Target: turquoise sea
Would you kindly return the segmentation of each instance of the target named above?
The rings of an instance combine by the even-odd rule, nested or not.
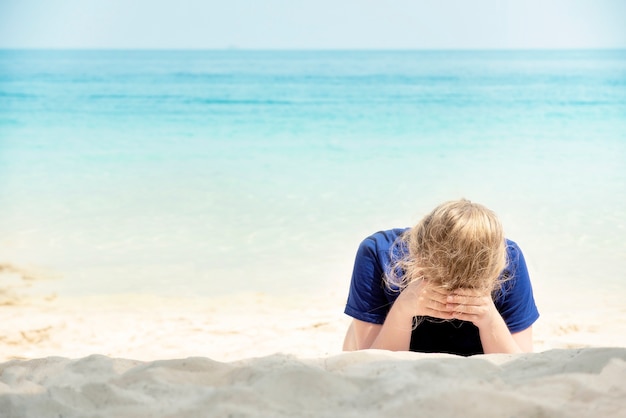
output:
[[[464,197],[486,204],[500,215],[508,235],[523,248],[535,283],[545,286],[624,292],[626,261],[626,51],[440,51],[40,51],[0,50],[0,262],[42,274],[41,288],[63,295],[136,293],[213,296],[239,292],[302,293],[331,290],[346,293],[356,247],[365,236],[380,229],[413,225],[438,202]]]

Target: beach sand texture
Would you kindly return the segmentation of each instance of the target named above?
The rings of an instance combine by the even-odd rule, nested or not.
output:
[[[621,417],[626,410],[626,331],[623,308],[596,303],[588,309],[544,309],[535,329],[535,348],[539,353],[516,355],[489,355],[466,358],[442,354],[396,353],[374,350],[341,354],[341,342],[350,319],[341,313],[345,294],[283,298],[261,294],[237,295],[219,298],[180,299],[141,295],[60,298],[30,295],[16,286],[5,291],[0,316],[3,330],[0,341],[0,417],[109,417],[300,416],[347,417],[480,416]],[[15,272],[5,272],[4,283],[10,281]]]
[[[223,416],[321,416],[328,417],[397,416],[470,416],[493,417],[509,416],[592,417],[623,417],[626,405],[626,348],[590,348],[575,350],[553,350],[537,354],[477,356],[470,358],[412,353],[395,353],[373,350],[306,360],[282,354],[225,363],[205,358],[193,358],[144,362],[94,355],[76,360],[55,357],[25,361],[11,361],[0,365],[0,410],[3,416],[17,417],[102,416],[131,417],[156,416],[178,417]]]

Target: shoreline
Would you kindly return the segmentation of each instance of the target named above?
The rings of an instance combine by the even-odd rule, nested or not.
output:
[[[94,354],[145,361],[198,356],[220,361],[233,361],[279,353],[305,358],[317,358],[340,354],[344,336],[351,319],[343,313],[346,295],[337,292],[315,295],[270,295],[261,293],[239,294],[216,297],[169,297],[141,294],[65,297],[23,296],[9,304],[0,304],[0,319],[5,326],[0,339],[0,362],[16,359],[26,360],[53,356],[79,358]],[[617,299],[596,300],[586,306],[570,299],[571,304],[557,303],[550,305],[539,303],[541,316],[533,327],[534,353],[555,349],[572,349],[596,347],[626,347],[626,307],[619,304]],[[545,300],[545,295],[540,293],[538,299]]]

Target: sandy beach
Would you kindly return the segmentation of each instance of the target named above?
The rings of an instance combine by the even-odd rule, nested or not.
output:
[[[340,347],[349,319],[342,312],[345,297],[342,293],[293,297],[252,294],[213,298],[170,298],[142,295],[123,295],[74,298],[29,294],[27,279],[5,269],[2,282],[15,284],[2,292],[0,350],[0,413],[1,417],[116,416],[413,416],[417,413],[429,416],[621,416],[626,408],[626,315],[623,307],[602,300],[577,311],[554,303],[542,309],[542,316],[535,327],[535,353],[520,355],[489,355],[467,358],[445,355],[388,352],[373,350],[343,354]],[[539,302],[548,296],[542,291],[537,294]]]
[[[626,32],[626,2],[617,0],[376,2],[274,1],[37,1],[0,1],[0,418],[169,417],[626,417]],[[497,305],[509,328],[533,336],[532,353],[461,356],[377,350],[342,352],[344,337],[352,319],[343,313],[353,276],[361,316],[374,321],[389,305],[378,292],[377,276],[393,271],[412,278],[410,267],[385,262],[407,248],[420,276],[449,288],[479,289],[490,275],[499,223],[485,213],[443,210],[454,226],[428,215],[442,203],[464,198],[491,209],[521,251],[508,249],[506,276],[514,286]],[[486,303],[459,301],[455,315],[481,323],[480,338],[503,345],[504,325],[483,321]],[[424,218],[430,226],[412,243],[394,247],[391,232],[378,242],[371,234],[417,225]],[[424,315],[443,305],[433,298],[414,312]],[[426,256],[436,267],[459,266],[449,274],[420,262]],[[530,287],[540,315],[530,331],[526,319],[536,318]],[[465,243],[477,256],[462,258]],[[458,333],[474,333],[465,325]]]
[[[623,416],[626,394],[623,382],[626,371],[626,349],[602,349],[557,350],[531,355],[496,355],[462,358],[451,356],[371,351],[337,355],[318,359],[302,359],[284,354],[224,363],[201,357],[145,362],[95,355],[76,360],[55,357],[39,360],[7,362],[2,365],[0,407],[4,416],[109,416],[126,417],[149,416],[351,416],[471,416],[492,417],[507,416],[594,417]]]

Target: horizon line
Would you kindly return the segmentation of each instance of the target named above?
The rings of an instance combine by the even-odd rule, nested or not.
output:
[[[306,47],[300,48],[249,48],[232,46],[228,47],[187,48],[175,47],[171,48],[153,47],[8,47],[0,46],[0,51],[119,51],[135,51],[139,52],[143,51],[192,52],[196,51],[215,52],[239,51],[244,52],[552,52],[597,51],[626,51],[626,46],[622,47],[561,47],[557,48],[551,47],[519,48],[492,48],[488,47],[484,48],[367,48],[363,47],[349,48],[310,48]]]

